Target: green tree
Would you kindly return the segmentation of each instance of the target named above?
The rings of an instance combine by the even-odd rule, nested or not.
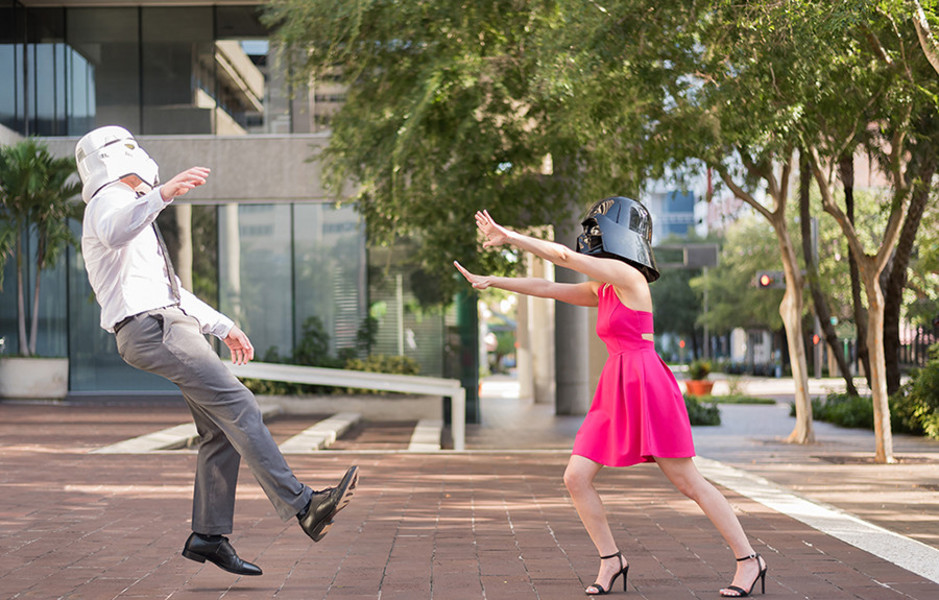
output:
[[[869,358],[876,444],[875,457],[878,462],[893,462],[893,455],[884,336],[887,314],[899,316],[899,298],[905,285],[907,265],[935,169],[936,112],[939,89],[934,72],[923,52],[911,51],[919,46],[914,22],[903,7],[881,7],[859,1],[850,12],[829,14],[824,20],[814,13],[804,20],[802,28],[829,34],[824,39],[830,45],[840,44],[842,63],[849,68],[845,74],[853,87],[862,82],[865,86],[841,90],[837,97],[819,93],[807,97],[807,104],[823,107],[814,119],[805,119],[800,126],[810,165],[821,192],[824,210],[839,224],[857,262],[866,297],[868,318],[866,345]],[[834,183],[839,164],[861,144],[869,151],[888,180],[892,194],[885,208],[888,223],[873,245],[865,245],[837,200]],[[897,306],[887,306],[882,279],[885,275]],[[890,260],[897,261],[896,281],[892,281]],[[838,36],[832,28],[846,24]],[[849,93],[853,100],[844,100]]]
[[[307,57],[295,70],[301,82],[337,75],[347,87],[347,102],[333,118],[331,144],[324,154],[326,184],[340,194],[350,181],[356,188],[350,195],[363,215],[372,244],[393,244],[401,236],[417,238],[415,258],[425,272],[438,278],[444,292],[452,292],[457,284],[451,264],[457,257],[471,268],[494,270],[512,263],[493,263],[494,253],[477,253],[476,231],[471,218],[475,211],[488,207],[500,221],[520,226],[555,222],[583,209],[573,172],[577,141],[552,129],[552,107],[539,99],[537,71],[539,57],[538,40],[558,17],[559,7],[551,0],[521,4],[509,1],[470,3],[442,0],[438,2],[344,2],[332,0],[276,0],[268,5],[267,20],[277,26],[276,38],[284,44],[285,56]]]
[[[692,341],[692,348],[695,356],[700,356],[700,349],[697,340],[697,319],[701,312],[701,299],[699,294],[695,292],[690,283],[696,272],[684,269],[665,269],[656,283],[651,289],[656,316],[656,333],[668,332]]]
[[[23,356],[35,356],[38,330],[41,271],[54,265],[58,257],[67,246],[77,242],[69,227],[68,218],[78,218],[83,208],[82,203],[73,201],[80,190],[80,184],[71,177],[77,171],[72,158],[55,158],[44,145],[32,137],[12,145],[0,147],[0,292],[3,284],[2,275],[6,260],[14,258],[16,267],[19,350]],[[26,300],[25,263],[30,255],[27,240],[34,240],[34,282],[31,301],[29,337],[26,326]]]
[[[879,277],[897,245],[912,190],[930,173],[911,140],[925,113],[935,110],[935,76],[922,78],[923,53],[908,51],[916,46],[914,25],[900,26],[900,10],[892,14],[871,3],[861,1],[837,3],[786,2],[741,4],[722,0],[703,4],[689,27],[698,34],[696,41],[674,56],[675,75],[670,82],[668,99],[648,139],[662,148],[656,153],[683,162],[696,158],[716,171],[725,185],[773,224],[788,286],[779,309],[787,332],[796,388],[797,423],[790,441],[811,441],[811,405],[807,402],[804,347],[801,328],[803,278],[785,219],[785,211],[796,149],[802,147],[820,188],[825,211],[835,218],[852,248],[865,288],[869,319],[866,344],[870,357],[878,461],[890,461],[892,453],[885,381],[883,341],[884,304]],[[854,226],[834,200],[833,179],[843,161],[862,147],[876,157],[892,188],[887,225],[872,254],[865,251]],[[753,182],[761,180],[768,206],[754,192]]]
[[[653,38],[649,44],[630,44],[611,56],[606,69],[597,69],[601,74],[618,72],[616,64],[623,64],[626,52],[630,65],[653,65],[634,68],[634,76],[622,84],[659,91],[659,103],[644,107],[646,130],[641,153],[659,165],[685,171],[703,165],[717,174],[723,185],[762,216],[772,227],[787,286],[778,308],[786,331],[795,388],[796,425],[788,439],[805,444],[814,439],[807,387],[806,357],[801,324],[803,311],[803,277],[786,215],[798,138],[794,125],[800,116],[794,105],[806,81],[790,80],[802,56],[775,30],[761,26],[758,14],[747,13],[747,5],[717,1],[701,3],[679,3],[664,10],[658,3],[648,2],[640,11],[644,19],[664,30],[658,33],[642,31]],[[625,16],[637,10],[636,1],[606,4],[608,28],[613,31]]]
[[[918,2],[920,0],[910,0],[912,19],[922,51],[934,70],[939,74],[939,45],[933,32],[937,19],[936,11],[937,7],[935,1]],[[888,5],[896,6],[896,0],[891,0]]]
[[[708,325],[712,331],[719,334],[728,332],[737,327],[777,331],[783,326],[778,309],[783,292],[777,289],[758,289],[754,283],[756,272],[764,270],[780,270],[781,263],[771,227],[763,219],[756,216],[746,216],[731,224],[726,231],[717,266],[708,270],[707,274],[692,281],[692,286],[699,291],[707,289],[709,296],[709,311],[700,315],[699,323]]]
[[[847,237],[865,283],[871,318],[867,339],[878,422],[878,459],[890,455],[883,437],[883,300],[875,281],[897,243],[913,184],[928,172],[907,169],[916,163],[912,134],[936,92],[920,74],[930,47],[919,43],[910,5],[900,1],[821,3],[799,1],[738,3],[727,0],[687,3],[629,0],[514,3],[506,0],[471,4],[443,0],[434,3],[316,0],[274,0],[267,12],[290,56],[305,56],[301,80],[339,73],[349,90],[347,104],[335,118],[327,164],[333,188],[352,180],[372,240],[390,243],[402,233],[419,237],[419,256],[429,273],[444,273],[454,256],[489,262],[493,254],[475,255],[475,233],[465,224],[474,210],[490,206],[503,221],[519,225],[557,222],[603,194],[636,192],[645,178],[706,168],[770,224],[788,285],[778,308],[786,331],[796,388],[797,423],[789,440],[804,443],[813,439],[803,335],[803,276],[786,214],[798,148],[804,148],[825,203]],[[865,255],[860,233],[834,202],[833,175],[861,147],[876,155],[894,190],[884,235],[876,235],[877,252]],[[921,3],[930,25],[936,3]]]
[[[927,327],[933,327],[933,320],[939,317],[939,230],[933,226],[921,230],[918,237],[918,253],[912,259],[909,271],[910,276],[905,293],[904,305],[907,311],[906,316],[914,324]],[[939,222],[939,204],[933,199],[925,208],[924,221],[933,224]]]

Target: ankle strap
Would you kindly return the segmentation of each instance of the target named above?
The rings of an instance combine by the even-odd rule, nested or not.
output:
[[[737,562],[740,562],[753,559],[759,559],[760,557],[759,553],[752,553],[750,555],[736,559]]]
[[[617,551],[616,553],[606,556],[600,556],[601,561],[602,560],[609,559],[617,557],[621,557],[622,555],[621,551]]]

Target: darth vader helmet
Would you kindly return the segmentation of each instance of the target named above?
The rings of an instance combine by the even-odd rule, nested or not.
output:
[[[91,131],[80,139],[75,148],[75,154],[79,175],[83,184],[82,197],[86,204],[102,188],[129,175],[135,175],[151,189],[159,184],[158,166],[153,160],[139,145],[131,133],[121,126],[104,126]]]
[[[621,196],[605,198],[593,205],[582,221],[583,233],[577,238],[577,251],[586,255],[619,259],[640,270],[650,283],[658,279],[660,275],[656,265],[651,245],[652,235],[652,220],[649,212],[640,202]]]

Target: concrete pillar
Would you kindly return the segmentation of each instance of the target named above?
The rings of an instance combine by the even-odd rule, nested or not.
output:
[[[534,388],[529,318],[530,308],[532,297],[518,293],[517,297],[516,320],[516,346],[515,350],[516,368],[516,376],[519,386],[519,399],[525,399],[533,398]]]
[[[591,395],[589,389],[589,341],[590,330],[588,308],[557,302],[555,306],[555,323],[556,415],[576,415],[585,414],[590,405]],[[555,226],[555,240],[571,248],[576,248],[576,238],[582,230],[579,221],[579,214]],[[555,280],[564,283],[579,283],[585,281],[586,277],[577,272],[562,268],[555,268]]]
[[[192,204],[179,202],[174,204],[178,246],[176,260],[174,264],[174,270],[181,280],[183,288],[193,291],[193,251],[192,228]]]
[[[555,323],[555,300],[543,298],[529,297],[528,325],[531,349],[533,394],[535,403],[541,404],[554,405],[556,398],[555,363],[555,346],[554,341]],[[554,280],[554,269],[552,264],[539,258],[530,256],[530,276]]]
[[[225,203],[221,209],[223,213],[224,231],[224,246],[222,250],[225,254],[226,260],[226,266],[224,275],[221,279],[224,286],[222,294],[221,303],[224,312],[237,324],[244,327],[245,323],[242,298],[240,257],[241,253],[238,203]]]

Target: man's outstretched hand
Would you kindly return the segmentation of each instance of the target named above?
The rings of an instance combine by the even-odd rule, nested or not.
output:
[[[198,186],[204,185],[211,170],[205,167],[193,167],[178,174],[161,186],[161,195],[164,202],[168,202],[174,198],[185,194],[190,190]]]
[[[254,349],[247,335],[238,326],[233,326],[227,337],[222,341],[227,345],[231,352],[231,359],[233,364],[243,365],[253,359],[254,355]]]

